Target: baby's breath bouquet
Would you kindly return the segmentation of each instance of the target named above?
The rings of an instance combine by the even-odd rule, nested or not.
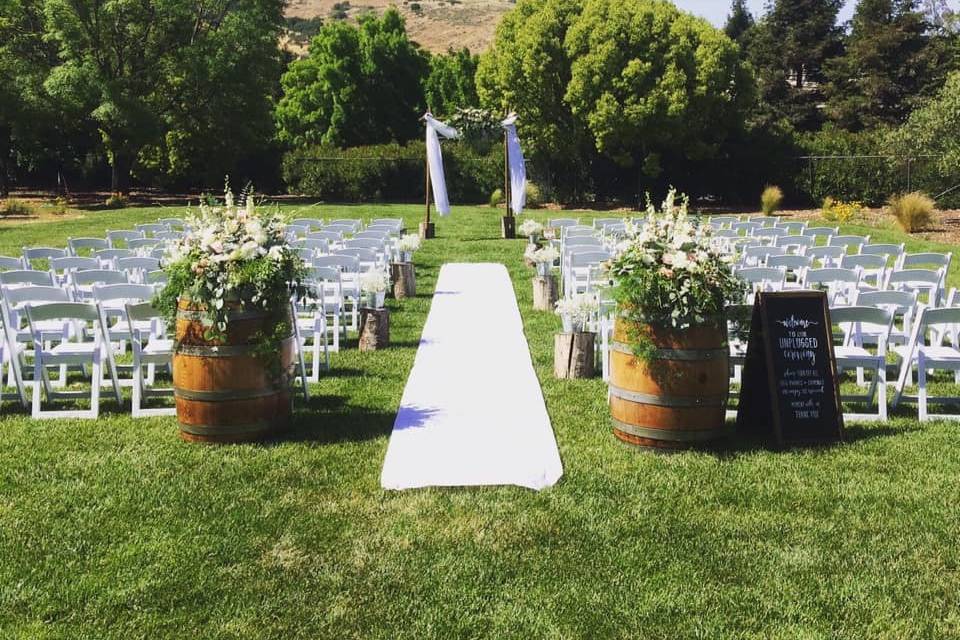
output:
[[[169,279],[155,302],[172,326],[175,321],[178,301],[182,299],[189,300],[192,307],[200,313],[207,339],[214,340],[224,337],[228,329],[231,314],[247,309],[258,309],[277,316],[272,328],[275,335],[290,335],[289,316],[289,299],[294,292],[302,293],[300,284],[306,272],[302,258],[286,243],[284,223],[278,215],[256,209],[252,193],[242,195],[240,205],[236,204],[228,186],[223,205],[201,204],[188,221],[190,232],[171,245],[163,261],[164,269]],[[268,345],[272,342],[271,336],[260,336],[258,341]]]
[[[744,285],[733,273],[731,256],[719,253],[710,245],[710,230],[708,226],[699,226],[687,216],[688,199],[671,190],[659,211],[648,201],[645,221],[627,226],[627,242],[619,247],[620,253],[609,263],[609,272],[614,284],[612,291],[621,318],[634,328],[630,334],[634,355],[643,360],[649,360],[654,348],[650,337],[635,328],[645,325],[655,325],[678,329],[718,322],[723,317],[725,306],[742,301]]]

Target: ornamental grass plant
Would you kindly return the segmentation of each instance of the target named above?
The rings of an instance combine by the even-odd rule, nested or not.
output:
[[[898,223],[902,229],[908,233],[913,233],[927,229],[931,226],[934,221],[936,210],[936,204],[934,200],[922,192],[916,191],[910,193],[892,196],[888,201],[888,210]]]
[[[761,210],[766,215],[771,215],[780,209],[784,196],[783,192],[778,186],[770,185],[765,188],[761,195]]]

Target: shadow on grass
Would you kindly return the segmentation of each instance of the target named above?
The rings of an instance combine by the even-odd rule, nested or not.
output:
[[[749,434],[738,435],[733,429],[729,436],[719,441],[707,451],[721,458],[732,458],[757,452],[778,452],[783,453],[803,451],[826,451],[834,447],[868,441],[878,438],[892,437],[920,431],[922,427],[919,423],[857,423],[845,426],[845,440],[841,443],[828,442],[807,444],[797,443],[789,443],[783,447],[778,446],[772,433],[768,436]]]
[[[290,430],[276,439],[275,444],[294,442],[324,444],[351,442],[360,442],[379,438],[388,435],[391,431],[396,417],[396,413],[372,412],[363,411],[345,404],[340,411],[295,411]]]

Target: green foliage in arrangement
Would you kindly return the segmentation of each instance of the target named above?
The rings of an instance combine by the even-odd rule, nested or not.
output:
[[[921,192],[910,193],[892,196],[888,202],[888,211],[896,220],[902,229],[908,233],[913,233],[926,230],[931,226],[935,219],[936,207],[935,201],[927,195]]]
[[[779,210],[782,204],[784,196],[783,191],[777,186],[772,185],[765,188],[761,195],[761,211],[766,215],[770,215]]]
[[[628,333],[634,353],[640,359],[648,363],[652,360],[656,348],[650,336],[642,327],[650,325],[681,329],[693,326],[721,325],[725,308],[742,300],[746,285],[733,272],[732,261],[712,248],[707,234],[698,232],[696,224],[687,214],[688,200],[671,191],[659,211],[648,201],[645,223],[627,230],[625,251],[613,259],[609,267],[609,274],[613,282],[612,292],[619,316],[629,322]]]
[[[390,144],[339,149],[329,146],[309,147],[288,152],[283,159],[283,176],[291,192],[339,202],[400,201],[420,200],[424,198],[425,178],[425,144],[419,140],[406,145]],[[461,142],[447,142],[442,146],[448,191],[451,201],[465,203],[483,203],[488,201],[490,193],[503,182],[503,155],[501,149],[495,148],[486,154],[478,154],[471,146]]]
[[[296,148],[319,144],[340,147],[346,147],[394,142],[403,143],[418,137],[422,131],[419,119],[426,107],[422,80],[428,72],[428,57],[407,36],[404,19],[394,7],[379,17],[368,13],[360,17],[358,27],[338,20],[323,26],[311,43],[308,57],[292,62],[281,81],[283,94],[276,107],[277,134],[282,142]]]

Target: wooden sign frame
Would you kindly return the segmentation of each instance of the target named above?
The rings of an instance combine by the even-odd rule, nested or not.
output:
[[[737,432],[769,435],[771,427],[777,444],[780,448],[794,444],[823,444],[845,440],[843,415],[827,294],[821,291],[790,291],[786,292],[757,292],[752,316],[746,360],[744,365],[737,418]],[[769,304],[774,301],[778,303],[791,299],[807,301],[818,298],[822,312],[817,314],[823,324],[825,348],[818,345],[818,350],[828,356],[828,367],[822,372],[830,379],[823,381],[824,387],[832,388],[832,404],[827,397],[821,408],[833,412],[828,422],[828,428],[807,437],[797,434],[799,422],[785,426],[781,392],[779,387],[784,367],[776,368],[771,328],[775,319],[770,317]]]

